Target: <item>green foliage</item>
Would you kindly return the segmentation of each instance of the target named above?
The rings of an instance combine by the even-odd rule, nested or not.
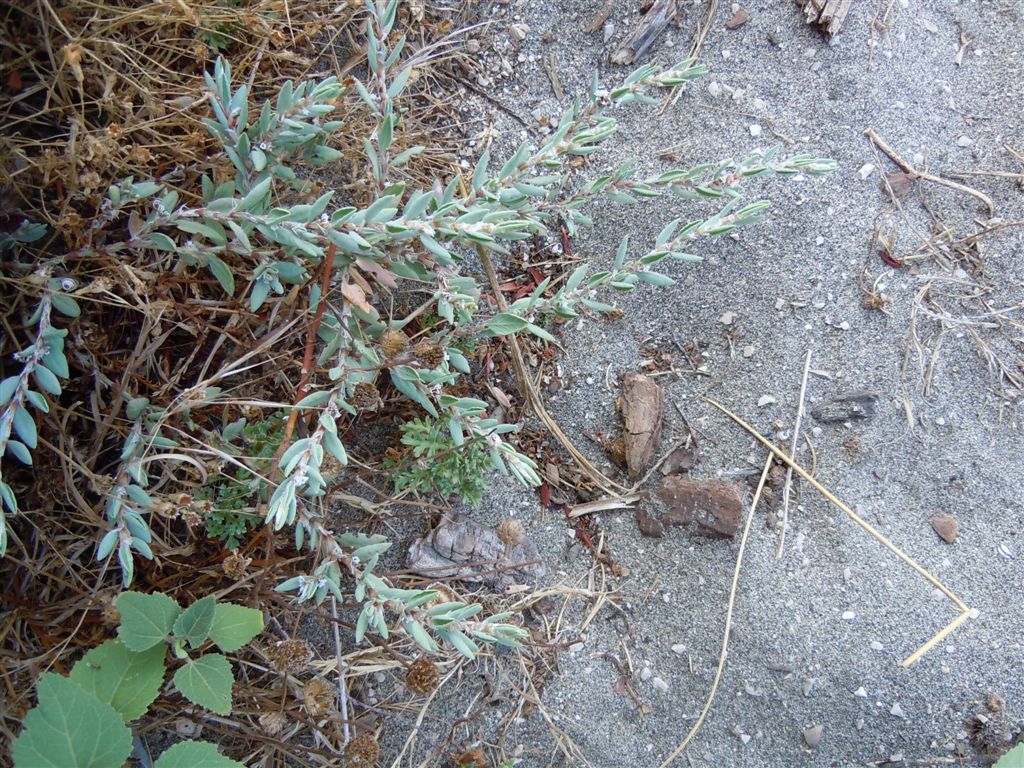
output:
[[[185,741],[174,745],[161,754],[154,764],[154,768],[239,768],[241,764],[220,754],[215,745],[207,742],[197,741]]]
[[[118,712],[71,680],[52,673],[46,673],[39,680],[37,688],[39,704],[24,717],[22,732],[13,744],[12,753],[16,768],[109,768],[122,765],[132,750],[131,733]]]
[[[395,473],[395,492],[401,493],[407,490],[432,490],[446,499],[457,496],[472,504],[480,503],[487,486],[487,477],[493,466],[486,447],[480,440],[457,445],[448,430],[437,420],[418,418],[401,425],[402,443],[411,447],[413,460],[394,465]]]
[[[202,598],[184,610],[167,595],[123,592],[116,601],[121,617],[118,640],[109,640],[88,652],[73,668],[68,678],[46,673],[38,682],[39,704],[25,718],[24,727],[13,748],[16,768],[33,768],[37,766],[106,768],[121,765],[131,750],[131,731],[125,724],[142,716],[158,695],[165,678],[168,650],[185,662],[173,675],[175,686],[190,701],[225,716],[230,713],[233,676],[229,661],[221,653],[208,653],[190,659],[185,647],[195,650],[210,640],[223,651],[235,652],[263,630],[262,612],[230,603],[217,603],[213,595]],[[182,765],[236,766],[240,764],[219,756],[212,745],[196,743],[188,747],[181,745],[168,751],[155,765],[164,767]]]
[[[52,327],[51,316],[53,310],[72,319],[80,314],[78,303],[65,292],[75,287],[75,281],[50,278],[50,267],[44,267],[35,274],[42,290],[38,303],[28,322],[36,325],[35,342],[15,354],[15,360],[22,365],[21,371],[0,381],[0,557],[6,553],[7,541],[6,515],[19,512],[17,499],[12,488],[3,478],[3,459],[9,455],[25,465],[32,465],[32,452],[38,445],[38,430],[32,411],[49,413],[49,397],[59,397],[62,392],[61,380],[69,377],[69,368],[64,349],[67,330]],[[0,234],[0,258],[7,258],[22,244],[35,242],[45,235],[45,226],[25,221],[14,232]]]
[[[1024,768],[1024,742],[1011,748],[1008,752],[1001,756],[995,764],[994,768]]]
[[[310,551],[315,568],[287,579],[277,587],[303,600],[346,599],[341,583],[361,607],[355,636],[401,630],[430,651],[439,639],[470,656],[481,642],[513,645],[524,631],[495,617],[477,618],[478,607],[454,603],[424,609],[433,593],[399,589],[373,572],[387,540],[332,530],[315,500],[326,493],[325,458],[349,463],[338,421],[358,414],[356,392],[387,383],[424,412],[402,431],[413,451],[412,465],[402,468],[398,483],[479,499],[486,469],[510,473],[526,485],[540,484],[536,464],[508,441],[518,425],[499,423],[480,399],[452,396],[470,369],[466,353],[476,337],[530,334],[551,341],[550,320],[614,311],[612,295],[673,282],[665,267],[673,261],[694,262],[699,242],[760,221],[768,202],[742,200],[743,184],[758,176],[820,175],[835,167],[833,161],[802,155],[783,159],[775,147],[745,157],[640,175],[630,159],[593,178],[576,178],[575,158],[597,153],[617,129],[614,110],[657,102],[651,93],[699,78],[706,69],[690,58],[660,72],[654,65],[642,65],[609,90],[594,78],[587,92],[567,106],[551,133],[495,162],[486,151],[470,174],[421,190],[405,185],[402,167],[425,147],[395,148],[415,58],[402,59],[406,38],[393,35],[399,0],[366,0],[367,75],[350,84],[375,123],[363,142],[363,159],[373,198],[366,207],[332,205],[332,191],[312,200],[298,166],[323,166],[342,157],[328,142],[342,122],[330,118],[350,81],[284,82],[275,98],[251,108],[248,87],[233,85],[230,65],[221,59],[206,76],[211,114],[203,123],[232,165],[235,178],[218,183],[204,176],[199,204],[184,203],[176,188],[132,177],[110,187],[93,227],[119,222],[129,237],[103,241],[103,258],[115,261],[149,253],[179,274],[201,272],[267,322],[277,317],[285,293],[298,296],[309,316],[322,318],[315,369],[328,372],[295,407],[308,428],[282,450],[278,464],[261,472],[226,447],[216,447],[235,463],[234,476],[218,476],[203,492],[214,508],[207,521],[210,534],[237,544],[248,525],[247,510],[266,499],[265,525],[292,531],[297,549]],[[509,256],[516,244],[565,225],[571,235],[592,223],[584,210],[589,202],[602,197],[627,206],[654,199],[665,209],[689,200],[719,200],[720,209],[706,218],[673,218],[652,243],[637,249],[624,237],[610,265],[579,267],[554,291],[548,280],[498,313],[466,264],[475,253]],[[105,511],[108,530],[97,548],[98,560],[117,556],[126,588],[133,580],[135,555],[151,559],[149,456],[152,451],[182,450],[183,436],[210,444],[206,430],[198,438],[191,411],[223,403],[221,388],[199,385],[182,392],[161,412],[141,393],[127,401],[123,415],[130,425]],[[66,368],[43,360],[64,338],[49,326],[48,308],[75,310],[74,300],[50,289],[43,293],[36,344],[21,353],[26,372],[0,384],[0,447],[26,462],[36,441],[35,424],[24,403],[45,411],[46,399],[26,384],[35,367],[49,371],[36,380],[42,390],[58,395]],[[127,618],[121,641],[137,653],[167,641],[179,656],[203,643],[212,629],[205,607],[178,613],[173,606],[129,602],[146,615]],[[406,288],[427,294],[422,314],[436,316],[413,350],[385,354],[382,339],[412,323],[421,310],[402,318],[383,315],[384,295]],[[320,279],[328,264],[339,291],[323,314]],[[255,435],[247,447],[251,454],[277,455],[269,431],[261,447]],[[0,481],[0,494],[11,513],[17,509],[11,488]],[[195,693],[208,681],[191,670],[184,685]],[[228,445],[246,430],[236,422],[221,436]],[[202,698],[223,707],[223,681],[217,695]]]
[[[232,473],[212,478],[195,493],[196,500],[210,502],[210,508],[205,515],[205,529],[209,537],[223,542],[226,548],[237,548],[247,533],[262,522],[262,517],[253,511],[257,502],[266,496],[266,484],[262,477],[270,468],[270,461],[281,442],[284,418],[280,414],[249,423],[244,417],[227,426],[221,437],[221,448],[239,461],[242,466],[234,465]],[[235,440],[241,440],[241,451],[234,444]]]

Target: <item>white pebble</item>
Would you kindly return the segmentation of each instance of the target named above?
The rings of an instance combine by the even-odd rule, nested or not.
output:
[[[862,698],[867,698],[867,692],[865,688],[861,686],[854,692],[854,696]]]
[[[746,345],[743,349],[742,353],[745,358],[749,358],[753,356],[756,352],[756,348],[752,345]]]
[[[642,681],[646,681],[651,679],[653,673],[649,667],[644,667],[640,673],[640,677]]]
[[[776,403],[776,399],[770,395],[764,395],[759,399],[757,403],[758,407],[764,407]]]
[[[722,93],[722,86],[716,81],[711,81],[708,86],[708,91],[711,96],[715,98],[719,97]]]
[[[867,163],[861,167],[858,171],[858,175],[861,180],[865,180],[874,172],[875,167],[872,163]]]
[[[654,677],[651,682],[654,687],[658,690],[664,693],[669,691],[669,687],[668,683],[659,677]]]
[[[852,611],[845,611],[842,615],[842,619],[848,621],[852,620],[856,618],[856,613]]]
[[[752,137],[756,138],[761,136],[762,132],[762,127],[756,124],[751,124],[749,127],[749,131]]]
[[[721,315],[719,319],[722,324],[727,325],[731,325],[737,317],[737,313],[731,311],[727,311]]]
[[[895,716],[901,718],[905,718],[905,714],[902,708],[899,703],[894,703],[890,710],[890,713]]]
[[[966,147],[970,146],[974,143],[972,139],[965,135],[960,135],[957,140],[957,145],[961,147]]]
[[[883,650],[884,646],[878,640],[873,640],[870,644],[871,650],[879,651]]]
[[[675,644],[670,648],[673,652],[679,655],[685,655],[686,651],[686,646],[682,644]]]

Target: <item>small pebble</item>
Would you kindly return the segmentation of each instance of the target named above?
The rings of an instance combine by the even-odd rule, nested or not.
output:
[[[899,718],[905,718],[905,714],[902,708],[899,703],[894,703],[890,710],[891,714]]]
[[[820,246],[820,245],[824,244],[825,240],[824,237],[819,235],[815,239],[815,244]]]
[[[961,147],[966,147],[970,146],[974,143],[972,139],[965,135],[960,135],[957,140],[957,145]]]
[[[866,689],[862,686],[857,689],[854,693],[854,696],[862,698],[867,698],[867,693]]]
[[[858,175],[861,180],[865,180],[871,175],[875,168],[874,164],[868,163],[861,167],[858,171]]]
[[[742,353],[745,358],[749,358],[753,356],[756,352],[756,348],[752,345],[746,345],[743,349]]]
[[[642,681],[646,681],[650,680],[653,674],[649,667],[643,667],[640,673],[640,677]]]
[[[721,96],[722,92],[722,86],[716,81],[711,81],[708,86],[708,91],[711,96],[715,98]]]
[[[752,137],[758,138],[762,135],[762,127],[756,124],[751,124],[749,127],[749,131]]]
[[[949,515],[942,515],[934,517],[931,521],[931,525],[936,534],[944,541],[948,544],[953,544],[956,540],[958,533],[958,525],[956,519]]]
[[[776,403],[776,399],[770,395],[764,395],[758,400],[757,407],[764,407]]]
[[[675,653],[679,655],[686,655],[686,646],[682,644],[674,644],[671,649]]]
[[[509,35],[515,40],[520,41],[525,40],[530,28],[527,24],[512,24],[508,29]]]
[[[819,724],[806,728],[803,733],[803,737],[808,747],[814,749],[819,745],[823,734],[823,725]]]
[[[742,743],[746,745],[750,742],[751,736],[742,732],[739,737]]]
[[[732,324],[737,317],[737,313],[731,311],[727,311],[720,316],[719,321],[723,324],[728,326]]]
[[[850,621],[856,618],[856,613],[852,611],[845,611],[842,615],[842,619],[845,620]]]
[[[669,688],[668,683],[659,677],[654,677],[651,682],[654,687],[658,690],[664,693],[668,692]]]
[[[855,723],[857,730],[861,730],[864,728],[865,722],[863,718],[858,718],[856,722]]]
[[[875,651],[879,651],[883,650],[884,646],[878,640],[873,640],[870,644],[871,649]]]

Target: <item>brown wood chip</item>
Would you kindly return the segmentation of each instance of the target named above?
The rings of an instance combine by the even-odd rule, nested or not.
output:
[[[624,422],[623,435],[628,475],[635,477],[640,475],[650,462],[660,439],[663,424],[664,392],[654,379],[634,372],[628,372],[623,379],[621,410]]]

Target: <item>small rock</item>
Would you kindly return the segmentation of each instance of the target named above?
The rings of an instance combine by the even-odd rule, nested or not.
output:
[[[859,730],[863,730],[865,723],[864,719],[859,717],[855,723],[855,727]]]
[[[867,690],[862,686],[855,691],[853,695],[860,698],[867,698]]]
[[[816,682],[816,678],[804,678],[802,684],[802,692],[805,697],[809,697],[813,690],[815,686]]]
[[[901,719],[906,717],[905,713],[899,703],[894,703],[890,710],[890,714]]]
[[[865,420],[873,417],[875,403],[878,397],[877,393],[866,391],[856,391],[839,396],[811,411],[813,418],[821,423],[840,423],[853,420]]]
[[[686,655],[686,645],[679,643],[672,645],[671,650],[678,655]]]
[[[752,345],[747,345],[743,347],[742,353],[745,358],[749,358],[753,356],[756,352],[756,348]]]
[[[695,520],[702,532],[712,536],[730,538],[738,532],[743,509],[743,490],[736,484],[723,481],[707,480],[695,480],[678,476],[670,476],[663,479],[657,495],[669,508],[662,521],[666,525],[686,526]]]
[[[659,677],[654,677],[651,681],[652,685],[658,690],[663,693],[667,693],[669,689],[668,683]]]
[[[930,20],[926,18],[921,18],[920,21],[921,24],[929,33],[934,34],[938,33],[938,27],[935,23]]]
[[[715,98],[720,97],[723,91],[722,86],[716,81],[711,81],[708,86],[708,91],[711,96]]]
[[[856,613],[852,611],[845,611],[842,615],[842,619],[848,621],[853,621],[856,617]]]
[[[729,30],[734,30],[744,25],[749,19],[749,14],[744,10],[740,9],[735,12],[734,15],[725,22],[725,27]]]
[[[762,136],[762,129],[760,125],[754,124],[749,125],[749,131],[751,136],[756,138]]]
[[[959,147],[967,147],[971,146],[975,142],[971,138],[965,135],[962,135],[957,138],[957,142],[956,142]]]
[[[650,680],[653,674],[649,667],[643,667],[640,673],[640,677],[642,681],[646,681]]]
[[[644,536],[654,538],[661,538],[664,533],[664,526],[662,522],[640,506],[635,509],[635,517],[639,531]]]
[[[614,35],[615,29],[615,24],[612,20],[608,20],[604,25],[602,30],[604,43],[607,44],[611,40]]]
[[[805,729],[803,733],[803,737],[808,747],[814,749],[819,745],[823,734],[823,725],[817,724]]]
[[[776,399],[770,395],[765,395],[758,399],[757,406],[762,407],[776,403]]]
[[[481,45],[480,41],[474,38],[470,38],[466,43],[466,52],[472,54],[477,53],[481,50]]]
[[[525,40],[530,30],[529,26],[525,24],[520,23],[511,25],[508,29],[509,35],[515,40],[520,41]]]
[[[719,321],[723,324],[728,326],[732,324],[737,317],[737,313],[732,311],[727,311],[720,316]]]
[[[931,525],[933,529],[940,538],[948,544],[954,543],[958,534],[958,525],[956,519],[949,515],[941,515],[934,517],[931,521]]]
[[[871,649],[875,651],[882,651],[884,648],[883,644],[876,640],[872,640],[870,644]]]
[[[865,180],[871,175],[875,168],[874,164],[868,163],[861,167],[858,171],[858,175],[861,180]]]
[[[738,736],[743,744],[746,745],[751,741],[751,735],[744,733],[742,733]]]

